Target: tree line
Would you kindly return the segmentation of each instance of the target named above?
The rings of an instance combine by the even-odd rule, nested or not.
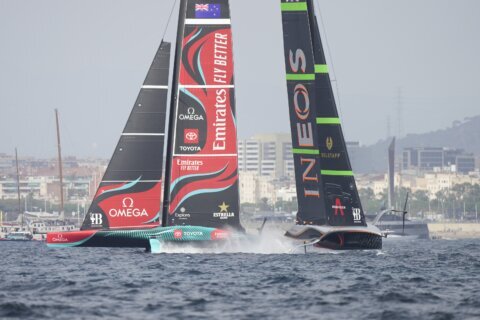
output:
[[[408,214],[413,217],[424,218],[428,215],[435,215],[447,220],[477,220],[478,212],[480,208],[480,184],[473,184],[466,183],[455,185],[451,188],[438,191],[430,200],[429,193],[425,190],[418,190],[414,192],[409,188],[395,188],[393,208],[400,210],[403,209],[407,192],[409,196],[407,207]],[[360,196],[364,210],[370,214],[386,209],[388,200],[388,194],[386,190],[377,198],[371,188],[359,190]]]

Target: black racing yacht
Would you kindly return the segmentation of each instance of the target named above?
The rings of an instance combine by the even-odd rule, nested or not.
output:
[[[328,66],[326,62],[312,0],[301,0],[295,1],[281,0],[284,43],[284,50],[289,107],[298,204],[296,225],[286,232],[286,236],[296,240],[301,245],[341,250],[358,249],[380,249],[382,245],[382,234],[378,228],[367,224],[360,200],[348,155],[330,79]]]

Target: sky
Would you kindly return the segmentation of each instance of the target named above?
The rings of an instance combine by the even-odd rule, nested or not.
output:
[[[163,34],[166,41],[175,41],[178,10],[175,6],[170,24],[166,27],[174,0],[81,0],[0,0],[0,152],[12,154],[16,146],[21,154],[42,157],[54,157],[56,153],[54,109],[59,109],[63,155],[110,158]],[[388,120],[391,134],[421,133],[448,127],[453,121],[480,114],[480,18],[480,0],[336,0],[315,0],[322,22],[321,31],[328,59],[346,139],[368,145],[386,137]],[[256,133],[289,132],[288,111],[283,54],[282,30],[279,0],[231,0],[234,51],[237,113],[239,136],[246,138]]]

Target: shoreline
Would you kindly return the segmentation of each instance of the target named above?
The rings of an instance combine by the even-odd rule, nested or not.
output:
[[[476,238],[480,238],[480,223],[449,223],[428,223],[428,227],[431,239],[461,239]]]

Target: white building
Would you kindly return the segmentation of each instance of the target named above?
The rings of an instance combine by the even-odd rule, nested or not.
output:
[[[48,184],[53,181],[53,177],[29,177],[26,179],[20,179],[20,196],[24,198],[29,195],[31,195],[37,199],[46,199],[48,196]],[[17,181],[11,178],[10,179],[0,180],[0,199],[17,199],[18,195],[17,190]]]
[[[276,190],[276,196],[277,200],[286,201],[295,201],[297,200],[297,196],[296,189],[295,185],[291,185],[290,187],[283,187]]]
[[[60,202],[60,196],[59,179],[51,176],[38,176],[36,177],[30,177],[20,180],[20,194],[21,198],[25,198],[30,195],[35,199],[40,200],[47,200],[56,203]],[[64,181],[63,189],[65,200],[72,201],[84,201],[91,198],[94,187],[91,179],[84,177],[66,177]],[[8,179],[0,180],[0,199],[17,199],[18,195],[17,190],[17,180],[10,178]]]
[[[436,172],[425,174],[426,189],[428,192],[430,199],[436,199],[436,193],[443,190],[448,190],[456,185],[463,184],[480,184],[480,177],[476,174],[462,174],[454,172]]]
[[[254,172],[240,172],[239,177],[240,182],[239,186],[240,198],[240,203],[257,203],[261,202],[263,198],[267,199],[269,203],[274,204],[276,201],[276,195],[275,188],[270,177],[266,176],[261,176]]]
[[[260,144],[258,141],[251,139],[244,140],[238,140],[238,160],[239,172],[251,172],[260,173],[260,163],[261,159],[260,157],[261,151]]]
[[[293,175],[294,170],[293,165],[293,159],[290,134],[260,134],[248,139],[238,140],[239,168],[239,172],[253,172],[263,176],[278,177]]]
[[[456,185],[465,183],[472,184],[480,184],[480,174],[477,172],[472,172],[469,174],[463,174],[453,171],[441,171],[437,172],[431,172],[418,174],[411,172],[395,173],[394,184],[396,188],[402,187],[410,189],[412,192],[421,191],[427,191],[431,200],[436,198],[436,193],[443,190],[448,190]],[[362,189],[371,188],[377,198],[381,196],[382,193],[386,193],[388,188],[388,175],[368,174],[355,176],[358,189]]]

